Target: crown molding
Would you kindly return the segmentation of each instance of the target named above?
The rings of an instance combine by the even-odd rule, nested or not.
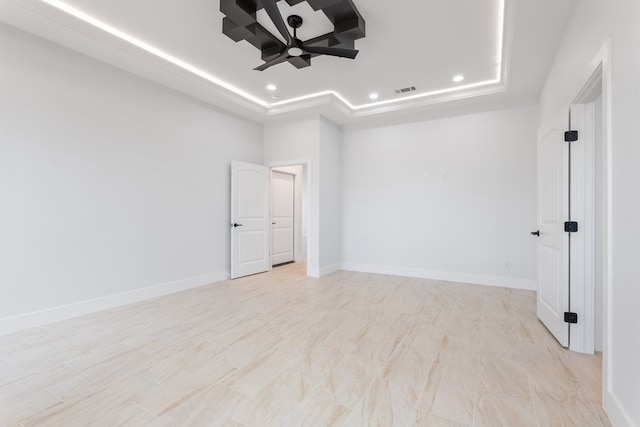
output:
[[[261,105],[193,72],[126,41],[44,2],[37,0],[0,0],[0,20],[10,25],[72,50],[199,99],[222,109],[248,118],[260,122],[266,113],[266,107]]]
[[[419,94],[399,99],[363,105],[352,105],[338,93],[330,91],[270,104],[252,95],[230,85],[224,86],[213,76],[176,58],[165,58],[158,54],[154,47],[140,46],[50,4],[59,0],[0,0],[0,20],[10,25],[93,58],[203,101],[225,111],[262,123],[277,118],[284,118],[294,114],[321,114],[341,124],[347,124],[358,119],[395,113],[409,113],[432,105],[507,91],[508,66],[513,35],[514,0],[504,5],[502,48],[500,75],[494,80],[423,94]]]

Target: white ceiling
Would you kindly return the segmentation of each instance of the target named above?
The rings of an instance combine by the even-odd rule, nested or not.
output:
[[[497,93],[504,97],[531,95],[539,92],[574,0],[354,0],[366,23],[366,37],[354,42],[360,53],[355,60],[323,56],[313,58],[311,66],[299,70],[286,62],[261,72],[252,69],[261,64],[260,51],[245,41],[235,42],[222,34],[222,15],[218,0],[0,0],[0,17],[3,21],[235,112],[257,120],[294,111],[330,107],[346,118],[418,109],[426,105]],[[313,11],[305,1],[291,8],[285,1],[278,1],[283,17],[296,13],[306,20],[297,35],[304,40],[332,31],[332,25],[321,11]],[[277,34],[263,10],[258,13],[258,21]],[[404,95],[397,95],[394,90],[415,85],[417,91]],[[277,85],[276,98],[265,87],[271,83]],[[454,84],[452,76],[463,73],[465,81]],[[373,91],[381,96],[375,103],[367,97]]]

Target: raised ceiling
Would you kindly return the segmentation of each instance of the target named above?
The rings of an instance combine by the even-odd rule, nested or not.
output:
[[[222,34],[222,15],[218,0],[0,0],[0,18],[6,22],[125,69],[254,119],[329,105],[347,118],[420,108],[424,105],[502,92],[506,96],[532,95],[538,92],[554,53],[573,0],[393,0],[354,0],[366,23],[366,37],[354,43],[360,53],[355,60],[323,56],[313,58],[311,66],[299,70],[286,62],[261,72],[252,69],[261,64],[260,51],[245,41],[235,42]],[[305,40],[333,31],[333,27],[321,10],[314,11],[305,0],[292,7],[282,0],[277,3],[284,17],[293,14],[303,16],[304,23],[297,33]],[[257,13],[258,22],[279,36],[264,10]],[[416,91],[398,94],[396,89],[415,86]],[[464,81],[456,83],[451,79],[458,74],[464,75]],[[276,84],[277,91],[267,91],[267,84]],[[374,92],[380,95],[374,102],[368,98]]]

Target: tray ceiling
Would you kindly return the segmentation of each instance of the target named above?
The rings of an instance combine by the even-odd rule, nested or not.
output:
[[[285,62],[261,72],[252,70],[262,63],[260,51],[245,41],[235,42],[222,34],[222,18],[218,0],[35,0],[0,0],[1,13],[4,21],[143,76],[183,91],[239,113],[250,109],[249,117],[268,116],[330,104],[346,116],[378,114],[440,102],[506,91],[515,39],[525,46],[533,44],[530,34],[518,34],[520,16],[528,10],[528,19],[541,19],[552,10],[560,15],[546,21],[547,28],[540,28],[539,46],[531,53],[539,63],[530,64],[535,70],[522,71],[529,92],[536,91],[553,53],[555,39],[561,35],[561,26],[570,9],[571,1],[541,0],[534,2],[517,2],[510,0],[400,0],[396,1],[368,0],[354,2],[366,22],[366,37],[355,41],[355,46],[360,52],[355,60],[323,56],[313,58],[310,67],[298,69]],[[279,0],[278,5],[284,17],[294,14],[302,16],[305,22],[297,33],[303,41],[332,31],[333,27],[321,10],[315,11],[304,1],[293,6]],[[279,36],[263,9],[257,13],[257,20],[275,35]],[[173,82],[154,67],[174,75],[176,79],[191,79],[191,88],[187,89],[184,82]],[[127,65],[127,58],[119,59],[114,50],[136,58],[146,64]],[[534,24],[524,22],[522,31],[535,32]],[[415,91],[400,94],[396,90],[415,86]],[[196,84],[209,94],[198,94],[194,88]],[[461,83],[451,80],[457,75],[465,76]],[[269,84],[277,86],[275,92],[267,89]],[[369,99],[371,93],[379,94],[376,100]]]

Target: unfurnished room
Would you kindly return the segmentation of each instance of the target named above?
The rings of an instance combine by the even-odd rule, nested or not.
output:
[[[640,145],[636,137],[640,97],[640,2],[633,0],[0,0],[0,426],[236,426],[425,426],[640,427],[640,191]]]

